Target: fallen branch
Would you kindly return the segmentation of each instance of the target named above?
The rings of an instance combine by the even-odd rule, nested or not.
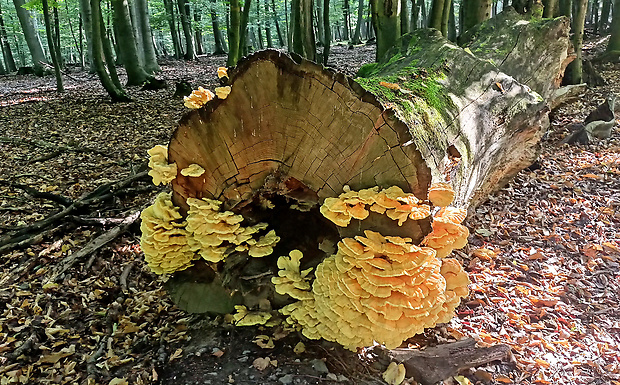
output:
[[[34,198],[38,198],[48,200],[59,204],[66,207],[71,205],[73,202],[71,199],[61,195],[55,194],[48,192],[42,192],[32,187],[25,185],[5,180],[0,180],[0,185],[9,187],[13,187],[25,191],[29,195]]]
[[[37,139],[18,138],[10,137],[5,137],[1,136],[0,139],[0,143],[19,145],[27,144],[31,146],[49,149],[62,152],[66,151],[71,152],[88,152],[104,155],[107,154],[103,151],[87,147],[77,146],[71,146],[48,142],[43,140]]]
[[[93,205],[119,195],[124,195],[125,187],[134,182],[148,177],[148,172],[145,171],[140,173],[129,176],[119,181],[107,183],[99,187],[92,192],[84,195],[79,199],[73,202],[62,210],[46,218],[14,231],[5,236],[0,239],[0,252],[9,250],[18,247],[30,239],[37,239],[38,235],[32,233],[38,232],[54,224],[86,206]]]
[[[402,349],[396,349],[389,352],[392,358],[404,364],[408,377],[413,377],[423,385],[432,385],[456,375],[462,370],[483,365],[496,360],[502,360],[508,357],[510,352],[509,346],[502,344],[486,347],[477,347],[475,340],[470,338],[452,343],[432,347],[424,350]]]
[[[50,282],[57,281],[59,277],[81,259],[93,253],[115,239],[129,228],[134,222],[138,220],[141,211],[137,211],[124,219],[122,223],[87,243],[81,250],[66,257],[59,263],[58,263],[49,280]]]

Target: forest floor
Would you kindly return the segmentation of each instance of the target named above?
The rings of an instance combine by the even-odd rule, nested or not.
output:
[[[55,94],[53,77],[13,76],[0,78],[0,233],[0,384],[276,384],[379,383],[387,362],[371,349],[352,353],[321,341],[305,341],[305,352],[292,351],[302,337],[279,330],[232,327],[218,317],[185,314],[172,304],[159,277],[148,270],[140,250],[136,214],[152,202],[155,195],[166,188],[154,187],[144,175],[146,151],[157,144],[166,144],[185,109],[182,99],[173,97],[175,81],[184,80],[211,88],[217,83],[216,68],[225,63],[225,57],[204,57],[193,63],[172,61],[163,63],[161,76],[171,87],[160,91],[129,90],[133,103],[110,103],[95,76],[76,69],[65,76],[66,93]],[[470,294],[459,307],[453,321],[408,341],[411,348],[423,348],[473,336],[481,345],[504,344],[511,346],[511,359],[462,372],[472,383],[535,384],[620,384],[620,143],[620,133],[616,127],[611,139],[573,146],[559,144],[570,123],[580,121],[611,92],[620,93],[620,67],[607,66],[601,70],[609,85],[588,90],[583,97],[554,111],[551,131],[536,166],[521,172],[509,185],[494,194],[467,219],[471,243],[457,254],[471,276]],[[363,63],[373,60],[374,47],[335,48],[331,65],[351,73]],[[26,234],[16,250],[3,245],[7,235],[34,229],[33,225],[47,219],[44,234],[33,239]],[[121,234],[100,248],[101,236],[116,228]],[[60,211],[64,216],[50,217]]]

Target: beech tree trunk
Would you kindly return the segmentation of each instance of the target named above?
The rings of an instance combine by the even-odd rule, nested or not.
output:
[[[192,34],[191,27],[188,10],[186,6],[186,0],[177,0],[178,10],[185,39],[185,52],[184,56],[185,60],[194,60],[196,56],[194,48],[193,38]]]
[[[386,60],[385,55],[388,50],[392,48],[401,35],[400,24],[400,1],[396,0],[370,0],[373,26],[375,31],[377,44],[376,55],[376,61]]]
[[[137,27],[140,32],[138,37],[141,39],[142,53],[143,57],[142,58],[144,70],[150,74],[161,71],[158,64],[153,41],[153,37],[150,24],[150,20],[147,0],[135,0],[136,6],[136,12],[139,16],[137,21],[138,23]]]
[[[13,0],[18,18],[29,50],[32,58],[35,74],[42,77],[46,72],[42,63],[46,63],[46,59],[40,39],[39,35],[34,26],[30,12],[23,7],[25,4],[25,0]]]
[[[127,0],[112,0],[114,16],[114,24],[118,31],[119,35],[118,42],[118,46],[122,54],[123,61],[127,74],[127,85],[141,85],[150,77],[141,64],[140,55],[137,47],[137,43],[130,18],[129,8]]]
[[[52,34],[52,29],[48,1],[46,0],[42,0],[43,9],[47,40],[54,69],[56,80],[57,88],[57,92],[61,93],[64,92],[63,82],[60,67],[60,62],[57,48],[56,48],[53,35]]]
[[[476,45],[497,38],[501,32],[485,29],[470,41],[470,51],[453,46],[437,30],[425,29],[404,36],[386,56],[400,59],[364,65],[355,80],[306,60],[297,63],[281,52],[270,50],[258,52],[240,61],[229,73],[232,90],[226,99],[216,99],[183,117],[168,146],[168,161],[176,163],[178,171],[196,163],[207,171],[199,177],[187,177],[178,173],[172,184],[172,200],[185,216],[188,197],[220,199],[226,209],[241,214],[252,222],[267,222],[281,238],[273,257],[253,258],[241,255],[227,258],[217,270],[198,260],[193,267],[173,275],[168,284],[179,307],[196,311],[229,311],[233,302],[256,306],[257,296],[269,297],[269,290],[258,293],[254,290],[261,284],[269,285],[277,257],[297,248],[312,260],[319,261],[327,255],[318,248],[325,239],[333,241],[353,229],[334,227],[319,214],[318,206],[325,198],[338,196],[348,188],[356,190],[377,186],[397,186],[424,199],[431,182],[449,180],[456,192],[455,206],[473,208],[537,158],[540,140],[548,126],[548,106],[538,93],[504,72],[491,61],[478,57]],[[568,23],[564,18],[527,23],[500,15],[503,21],[515,24],[507,29],[526,42],[512,45],[504,55],[515,58],[515,65],[503,67],[535,84],[555,86],[566,61],[568,42]],[[399,227],[389,219],[390,234],[420,239],[428,232],[430,219]],[[308,209],[304,211],[292,209],[292,204]],[[265,209],[267,200],[273,204],[272,209]],[[239,277],[255,276],[251,282]],[[213,278],[225,276],[227,283]],[[233,291],[242,295],[233,298]]]
[[[9,72],[13,72],[17,70],[15,62],[11,49],[7,35],[3,17],[1,8],[0,10],[0,43],[2,46],[3,57],[7,68],[6,68]]]

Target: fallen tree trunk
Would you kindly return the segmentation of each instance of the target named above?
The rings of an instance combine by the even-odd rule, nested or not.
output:
[[[188,311],[232,313],[235,303],[276,310],[292,300],[275,292],[271,279],[281,267],[276,258],[296,249],[303,251],[303,267],[315,267],[333,253],[340,239],[357,235],[367,228],[385,235],[407,237],[417,246],[431,230],[432,217],[406,221],[402,226],[373,212],[365,221],[354,220],[347,227],[337,227],[320,215],[319,204],[348,190],[396,186],[426,201],[430,183],[448,182],[456,192],[455,206],[463,208],[474,207],[537,158],[540,139],[547,128],[549,108],[540,95],[501,71],[492,63],[448,42],[435,30],[422,30],[403,38],[387,63],[364,66],[355,80],[302,59],[298,62],[278,51],[261,51],[243,60],[230,73],[232,92],[224,99],[215,99],[184,117],[168,145],[167,162],[175,163],[172,184],[172,205],[163,196],[156,207],[143,215],[143,250],[148,246],[151,260],[157,259],[159,273],[168,273],[173,265],[180,268],[167,283],[177,304]],[[197,261],[192,243],[200,225],[212,228],[211,220],[179,222],[199,205],[217,205],[193,198],[216,199],[248,226],[266,222],[280,238],[272,257],[250,258],[246,249],[229,247],[225,257]],[[544,21],[549,48],[558,55],[543,55],[543,61],[562,62],[566,53],[554,48],[567,43],[567,24],[562,19]],[[552,71],[535,76],[551,85],[558,74]],[[163,228],[171,230],[160,239],[174,239],[173,243],[156,244]],[[172,248],[180,259],[173,261],[165,258]],[[520,55],[540,55],[531,50]]]

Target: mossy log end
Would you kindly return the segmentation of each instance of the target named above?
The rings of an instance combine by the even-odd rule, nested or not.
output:
[[[334,252],[334,246],[341,238],[356,235],[366,228],[388,235],[411,237],[417,244],[430,230],[430,219],[406,221],[404,226],[375,213],[362,222],[355,220],[346,228],[339,228],[320,215],[318,208],[325,198],[338,196],[349,187],[356,190],[377,186],[384,188],[396,186],[425,200],[431,182],[448,181],[456,192],[455,206],[473,207],[537,158],[540,140],[548,124],[548,106],[537,93],[499,70],[494,64],[452,44],[434,30],[422,30],[403,37],[387,63],[365,65],[355,80],[311,62],[292,58],[278,51],[262,51],[242,60],[229,73],[232,90],[226,99],[216,99],[183,117],[168,146],[168,161],[176,163],[179,171],[195,163],[207,170],[201,177],[186,177],[179,173],[172,183],[172,202],[186,214],[188,197],[213,198],[223,201],[224,208],[241,215],[251,224],[266,221],[281,239],[271,257],[249,258],[246,253],[233,253],[217,266],[198,261],[190,269],[174,274],[168,285],[174,299],[184,308],[196,311],[230,311],[232,304],[241,302],[254,307],[266,298],[275,309],[290,300],[275,294],[270,279],[277,270],[276,258],[298,248],[303,252],[302,269],[316,265]],[[222,287],[229,295],[204,295]]]

